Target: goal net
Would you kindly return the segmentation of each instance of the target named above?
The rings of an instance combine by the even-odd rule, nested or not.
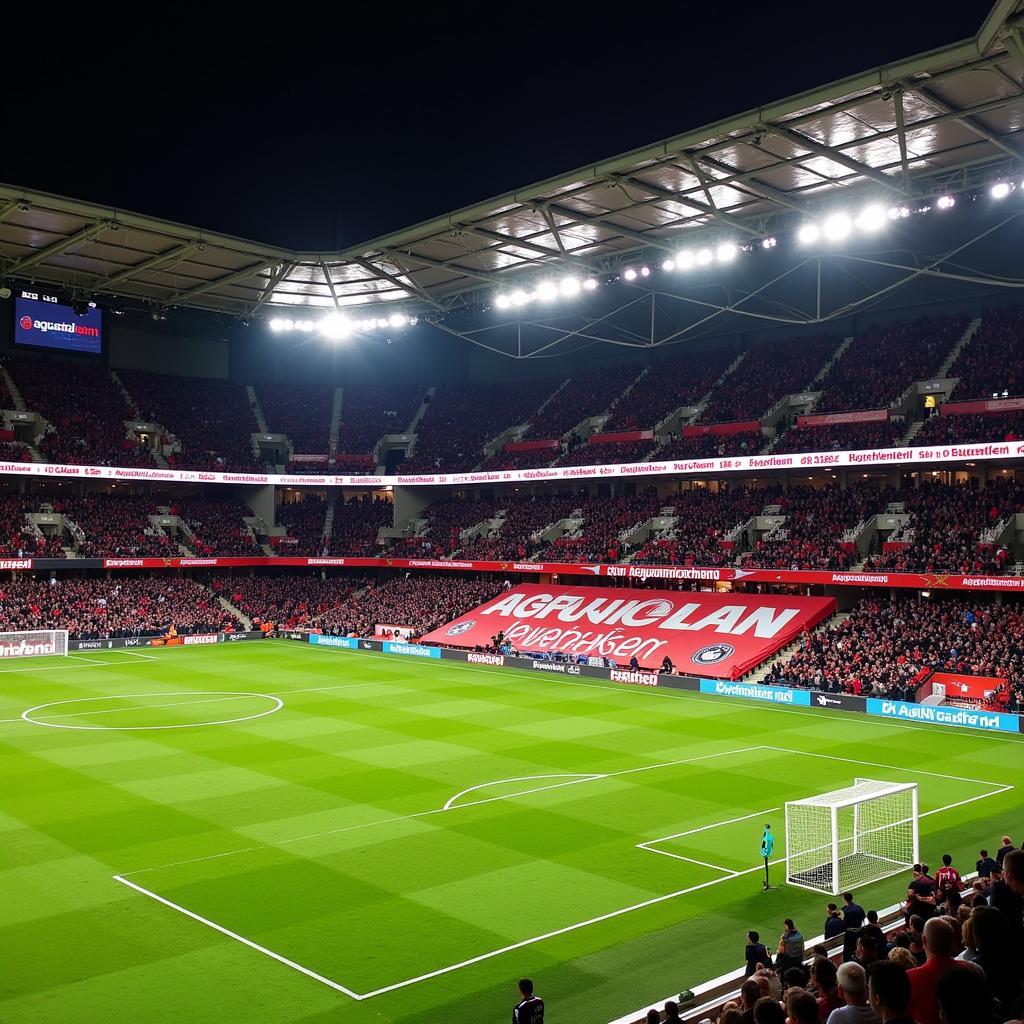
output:
[[[786,860],[787,882],[793,885],[832,895],[908,870],[918,859],[918,788],[916,783],[891,783],[857,778],[853,786],[786,804]]]
[[[64,630],[37,630],[39,631],[0,632],[0,658],[16,658],[61,655],[68,655],[68,632]]]

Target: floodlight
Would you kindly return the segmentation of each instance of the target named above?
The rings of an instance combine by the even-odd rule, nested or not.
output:
[[[892,220],[900,219],[904,219],[910,216],[910,209],[906,206],[890,207],[887,212],[887,216]]]
[[[389,325],[393,328],[399,328],[404,326],[408,323],[408,319],[404,314],[396,313],[390,316],[388,320]]]
[[[809,223],[800,227],[798,234],[798,240],[803,244],[812,244],[818,241],[821,235],[821,231],[817,224]]]
[[[689,251],[684,251],[677,254],[675,261],[677,269],[682,270],[689,270],[695,265],[695,258],[693,253]]]
[[[716,255],[718,261],[722,263],[729,262],[736,257],[738,250],[736,246],[732,243],[724,243],[717,248]]]
[[[527,293],[521,289],[517,289],[511,294],[510,298],[512,305],[518,307],[524,305],[529,301],[529,297]]]
[[[997,199],[1005,198],[1011,192],[1011,185],[1007,182],[998,182],[991,187],[990,192],[992,198]]]
[[[936,205],[939,209],[944,210],[950,209],[956,204],[956,198],[950,195],[945,195],[938,198]]]
[[[279,332],[283,331],[285,322],[283,318],[276,317],[269,320],[269,328],[274,332]]]
[[[594,278],[591,277],[584,280],[583,285],[584,288],[589,291],[595,290],[598,286],[598,281]]]
[[[332,340],[340,340],[346,338],[351,332],[352,326],[348,320],[339,314],[331,314],[320,321],[320,331],[326,337]]]
[[[711,250],[706,248],[698,251],[695,258],[698,265],[703,266],[710,264],[713,258],[713,254]]]
[[[624,279],[631,282],[636,280],[637,276],[637,271],[632,268],[626,268],[623,274]]]
[[[761,244],[762,248],[766,250],[776,247],[777,243],[777,238],[769,236],[761,240]]]
[[[536,293],[538,299],[544,301],[551,301],[558,297],[558,289],[552,280],[544,280],[537,286]]]
[[[302,320],[295,323],[295,328],[300,331],[307,333],[313,331],[316,325],[313,320]]]
[[[869,205],[862,210],[857,217],[856,222],[857,228],[865,232],[873,232],[879,230],[885,225],[887,218],[887,214],[884,208],[879,205]]]
[[[826,238],[831,241],[839,241],[845,239],[850,233],[852,229],[852,223],[848,215],[844,213],[838,213],[832,215],[825,220],[823,227],[823,232]]]
[[[510,308],[512,305],[512,300],[509,295],[502,293],[497,296],[495,300],[496,309],[504,310]]]
[[[676,266],[674,259],[665,259],[662,264],[662,269],[667,272],[673,271]]]
[[[642,266],[640,272],[641,276],[646,277],[650,276],[650,269],[646,266]]]
[[[561,279],[559,284],[559,288],[562,294],[566,296],[573,296],[579,293],[581,287],[579,279],[575,277],[568,277]]]

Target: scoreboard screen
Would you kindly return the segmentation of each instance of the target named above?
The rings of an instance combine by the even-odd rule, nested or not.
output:
[[[13,343],[20,345],[99,355],[102,351],[103,341],[102,311],[90,302],[74,307],[62,304],[56,296],[37,291],[21,290],[15,294]]]

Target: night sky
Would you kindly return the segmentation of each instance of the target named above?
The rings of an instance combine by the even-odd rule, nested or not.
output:
[[[220,28],[167,7],[153,23],[98,26],[94,23],[65,24],[50,42],[45,25],[29,17],[18,44],[6,47],[4,107],[15,145],[5,145],[0,180],[295,248],[333,250],[832,80],[966,37],[976,31],[991,5],[983,0],[838,3],[677,4],[502,4],[492,3],[423,5],[409,12],[392,4],[272,6],[265,18],[254,5],[247,21]]]

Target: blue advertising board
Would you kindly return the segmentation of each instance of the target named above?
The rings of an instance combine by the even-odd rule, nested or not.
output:
[[[757,700],[777,704],[786,704],[798,706],[810,706],[810,691],[806,690],[727,681],[729,680],[701,678],[700,683],[700,693]]]
[[[913,722],[964,727],[986,730],[1017,733],[1020,729],[1018,716],[977,709],[942,705],[938,706],[874,698],[867,698],[867,714]]]
[[[393,641],[383,641],[383,653],[397,654],[417,657],[441,659],[441,652],[439,648]]]
[[[308,636],[308,642],[314,645],[336,647],[348,649],[359,649],[359,639],[352,637],[335,636],[311,633]]]

